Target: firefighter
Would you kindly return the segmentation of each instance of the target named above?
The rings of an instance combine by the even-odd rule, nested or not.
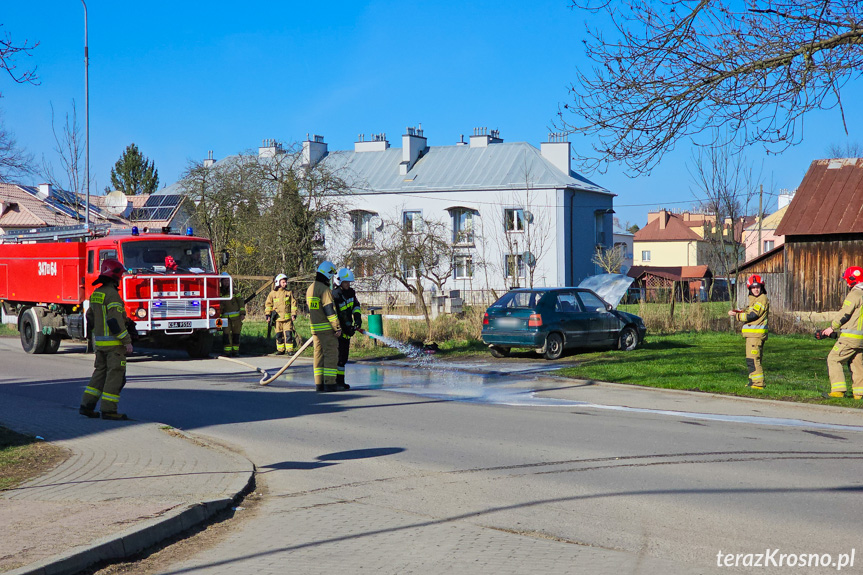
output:
[[[126,364],[126,356],[133,351],[132,338],[126,327],[127,318],[122,300],[118,291],[119,282],[125,270],[119,261],[110,258],[104,260],[100,267],[100,276],[91,284],[100,286],[90,296],[90,305],[87,314],[88,323],[92,328],[95,345],[95,358],[94,371],[90,381],[83,394],[79,413],[91,418],[96,418],[100,415],[95,409],[101,398],[101,418],[109,420],[128,420],[126,415],[118,412],[118,404],[121,391],[125,384]]]
[[[842,307],[832,319],[831,326],[822,331],[822,337],[829,337],[836,331],[841,330],[837,341],[827,358],[828,372],[831,384],[831,390],[828,396],[839,398],[844,397],[847,387],[842,364],[849,364],[852,378],[852,392],[855,400],[863,399],[863,328],[863,315],[861,309],[863,302],[863,268],[852,266],[846,269],[842,277],[851,289],[846,296]]]
[[[239,347],[243,321],[246,315],[245,304],[243,299],[236,291],[231,299],[221,301],[221,315],[224,321],[223,328],[224,353],[229,356],[234,357],[239,356]],[[231,282],[229,278],[226,277],[221,280],[221,285],[222,295],[227,297],[230,292]]]
[[[265,308],[265,312],[268,323],[274,323],[276,330],[276,355],[293,354],[295,346],[293,324],[296,319],[298,311],[297,301],[293,294],[288,288],[287,276],[279,273],[274,280],[274,288],[267,297]]]
[[[362,319],[360,311],[360,304],[356,298],[355,292],[351,285],[355,278],[353,272],[347,268],[340,268],[333,281],[336,285],[332,292],[342,333],[338,341],[338,356],[336,384],[345,384],[345,368],[349,355],[351,337],[362,327]]]
[[[729,311],[729,316],[735,317],[738,321],[745,322],[742,328],[742,333],[746,343],[746,361],[749,371],[749,381],[746,386],[756,389],[763,389],[765,384],[762,366],[763,346],[768,337],[768,327],[769,303],[764,284],[760,275],[751,275],[746,282],[749,293],[749,299],[747,308],[741,311],[733,310]]]
[[[350,388],[346,383],[338,384],[336,381],[338,369],[339,339],[342,335],[332,294],[330,290],[330,282],[336,272],[334,265],[328,261],[324,261],[318,266],[315,280],[307,290],[306,297],[309,308],[309,315],[314,347],[314,379],[317,392],[328,392],[343,391]]]

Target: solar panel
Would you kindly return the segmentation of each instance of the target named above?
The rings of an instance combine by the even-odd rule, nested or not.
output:
[[[163,198],[166,196],[153,194],[147,200],[144,207],[149,208],[157,207],[161,205],[163,200]]]
[[[169,219],[173,211],[173,208],[160,208],[155,211],[153,218],[155,220],[165,220]]]
[[[161,197],[165,198],[164,199],[161,205],[166,207],[171,206],[175,206],[179,204],[183,196],[177,195],[165,195]]]

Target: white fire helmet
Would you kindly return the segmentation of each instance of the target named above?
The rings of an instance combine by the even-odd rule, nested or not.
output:
[[[336,272],[336,269],[333,263],[329,261],[324,261],[317,267],[317,272],[325,276],[328,280],[332,279]]]
[[[287,280],[288,279],[286,275],[284,274],[278,274],[275,278],[274,283],[274,287],[278,289],[281,280],[283,279]]]

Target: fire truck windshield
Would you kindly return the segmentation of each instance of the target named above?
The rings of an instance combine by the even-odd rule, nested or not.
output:
[[[178,240],[155,240],[127,241],[122,243],[123,263],[127,269],[149,271],[183,273],[214,273],[214,268],[210,245],[206,242],[176,239]]]

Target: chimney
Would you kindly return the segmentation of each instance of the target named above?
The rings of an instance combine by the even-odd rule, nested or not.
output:
[[[215,161],[213,157],[213,151],[209,149],[208,153],[208,157],[203,161],[203,165],[204,167],[208,167],[212,166],[215,162]]]
[[[668,214],[667,210],[663,209],[659,211],[659,224],[660,230],[665,230],[667,225],[668,219],[669,214]]]
[[[380,133],[376,134],[372,134],[370,140],[366,141],[364,134],[360,134],[356,143],[355,141],[355,152],[372,152],[383,151],[389,148],[390,146],[385,133]]]
[[[565,134],[561,133],[548,133],[548,142],[543,142],[540,149],[542,157],[546,159],[567,176],[571,175],[571,146]]]
[[[493,130],[489,131],[487,127],[478,127],[474,129],[474,134],[470,138],[470,148],[488,147],[491,144],[501,143],[504,141],[499,136],[499,130]]]
[[[44,200],[51,196],[53,193],[53,188],[51,184],[47,183],[39,184],[39,188],[37,193],[37,197]]]
[[[284,151],[281,143],[274,139],[263,139],[261,148],[259,146],[259,158],[272,158],[284,153]]]
[[[303,156],[302,165],[307,166],[314,166],[328,154],[327,144],[324,141],[324,137],[319,135],[313,135],[311,140],[307,133],[307,138],[302,145],[302,152]]]
[[[465,142],[463,133],[460,138],[460,141],[456,143],[456,146],[465,146],[469,145]]]
[[[418,160],[428,150],[427,139],[422,135],[424,134],[420,123],[417,128],[408,127],[402,138],[402,161],[399,165],[399,171],[400,175],[406,175]]]
[[[778,196],[778,208],[776,209],[781,209],[789,205],[793,199],[796,189],[792,190],[785,189],[781,189]]]

